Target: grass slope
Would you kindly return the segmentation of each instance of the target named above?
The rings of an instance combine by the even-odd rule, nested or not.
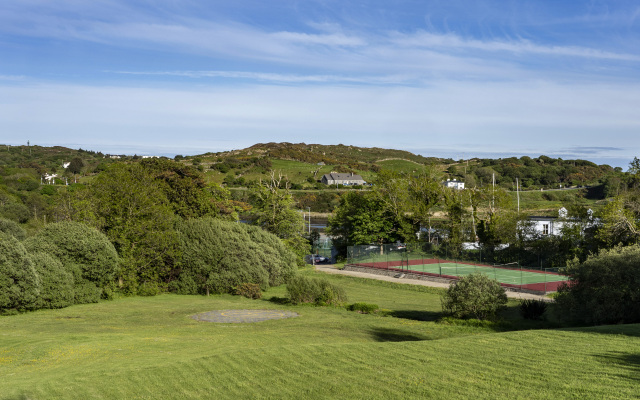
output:
[[[345,287],[352,301],[370,301],[410,319],[357,314],[343,309],[280,305],[273,301],[254,301],[225,295],[208,297],[164,295],[150,298],[125,298],[114,301],[0,318],[0,399],[102,398],[406,398],[631,398],[640,396],[638,377],[640,373],[640,325],[561,330],[501,332],[492,324],[448,324],[434,321],[439,317],[439,290],[378,283],[344,277],[330,278]],[[216,324],[196,321],[188,317],[198,312],[233,308],[285,308],[298,312],[301,317],[251,324]],[[283,287],[268,292],[276,300],[284,295]]]

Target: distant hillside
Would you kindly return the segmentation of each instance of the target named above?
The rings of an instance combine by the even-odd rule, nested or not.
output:
[[[463,180],[470,187],[491,184],[494,177],[497,185],[515,190],[516,178],[521,188],[528,189],[571,187],[602,185],[609,175],[620,173],[607,165],[600,165],[584,160],[569,160],[555,159],[542,155],[536,158],[526,157],[517,158],[454,160],[423,156],[400,150],[338,145],[275,143],[260,143],[245,149],[216,153],[208,153],[198,156],[186,157],[185,161],[201,167],[212,180],[232,186],[243,186],[252,181],[266,178],[269,171],[274,170],[284,175],[299,188],[319,187],[314,183],[326,172],[351,172],[361,174],[366,181],[372,182],[380,170],[385,169],[407,174],[418,173],[429,164],[443,172],[443,178]]]
[[[187,157],[188,158],[202,158],[222,160],[248,160],[252,158],[264,158],[297,161],[312,164],[319,163],[348,166],[355,170],[376,170],[376,163],[391,160],[406,160],[420,165],[429,164],[441,164],[447,161],[439,158],[429,158],[414,154],[407,151],[377,148],[371,148],[343,145],[328,145],[297,143],[259,143],[246,149],[215,153],[207,153],[199,156]]]

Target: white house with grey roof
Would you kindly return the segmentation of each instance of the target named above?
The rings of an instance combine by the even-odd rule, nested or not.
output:
[[[568,212],[566,208],[563,207],[558,210],[558,217],[540,216],[529,216],[529,223],[531,228],[532,234],[539,236],[558,236],[562,234],[563,227],[581,223],[583,230],[600,224],[600,220],[594,217],[593,212],[590,208],[587,212],[588,216],[586,221],[582,221],[568,216]]]
[[[321,182],[327,185],[362,185],[367,184],[360,175],[352,173],[333,173],[325,174],[321,177]]]

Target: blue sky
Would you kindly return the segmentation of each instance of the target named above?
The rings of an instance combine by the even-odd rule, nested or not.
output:
[[[183,155],[243,148],[259,142],[299,142],[404,149],[427,156],[460,158],[546,155],[568,159],[580,158],[626,168],[634,156],[640,156],[640,3],[636,1],[454,0],[431,1],[263,0],[236,1],[170,0],[139,1],[127,0],[1,0],[0,5],[0,144],[61,145],[109,153]]]

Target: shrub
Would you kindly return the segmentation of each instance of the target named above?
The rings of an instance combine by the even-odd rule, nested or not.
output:
[[[101,299],[102,290],[96,287],[92,282],[86,281],[75,282],[74,289],[74,303],[79,304],[92,303],[96,303]]]
[[[362,302],[358,302],[350,305],[346,308],[350,311],[356,311],[361,313],[368,314],[374,313],[379,309],[378,305],[374,304],[366,303]]]
[[[262,289],[283,284],[296,270],[294,256],[277,237],[256,227],[209,218],[202,218],[179,222],[177,227],[182,253],[178,281],[170,285],[171,289],[183,294],[233,293],[235,288],[246,283],[256,284]]]
[[[287,284],[287,294],[292,304],[309,303],[322,306],[331,305],[337,306],[341,305],[347,301],[346,293],[342,287],[335,285],[324,279],[315,279],[309,278],[299,275],[292,278]]]
[[[0,232],[0,312],[4,313],[34,309],[40,292],[40,280],[34,267],[23,245],[14,237],[4,233]]]
[[[474,273],[461,278],[452,284],[442,298],[442,306],[444,311],[457,318],[476,318],[481,320],[494,318],[499,310],[505,306],[507,302],[507,297],[504,288],[496,281],[491,279],[484,274]]]
[[[536,320],[541,319],[547,308],[547,303],[541,300],[527,299],[520,302],[519,310],[523,318],[527,319]]]
[[[566,272],[570,277],[570,283],[559,288],[556,298],[556,303],[561,315],[564,319],[591,324],[640,323],[640,256],[640,245],[626,247],[618,247],[608,250],[603,250],[599,254],[588,257],[586,261],[582,263],[573,262],[568,264]]]
[[[40,253],[31,254],[30,258],[39,277],[41,282],[41,287],[40,294],[36,303],[36,309],[49,308],[53,309],[66,307],[73,304],[75,295],[73,275],[63,267],[62,263],[56,258],[46,253],[38,252]]]
[[[75,222],[61,222],[49,224],[35,236],[25,240],[24,244],[29,253],[45,253],[55,257],[61,262],[65,270],[72,274],[75,286],[75,298],[77,303],[81,299],[85,299],[80,302],[96,302],[100,297],[101,289],[113,282],[118,266],[118,256],[114,247],[105,235],[95,229],[83,224]]]
[[[337,285],[331,283],[325,279],[320,279],[318,284],[320,291],[315,303],[316,305],[325,306],[340,306],[344,304],[347,300],[346,293],[343,288]]]
[[[26,223],[31,216],[30,211],[23,203],[8,202],[3,205],[0,205],[0,216],[14,221],[20,223]]]
[[[136,290],[137,295],[142,296],[155,296],[161,293],[163,291],[160,287],[157,282],[148,281],[142,283],[137,286],[137,292]]]
[[[290,280],[287,284],[287,294],[292,304],[309,303],[314,303],[319,293],[319,289],[317,281],[300,275],[296,275],[290,279]]]
[[[251,299],[260,299],[262,296],[262,292],[260,286],[256,284],[250,283],[244,283],[234,288],[234,294],[242,296]]]
[[[8,219],[0,218],[0,231],[13,236],[18,240],[24,240],[26,237],[26,233],[24,229],[16,222]]]

